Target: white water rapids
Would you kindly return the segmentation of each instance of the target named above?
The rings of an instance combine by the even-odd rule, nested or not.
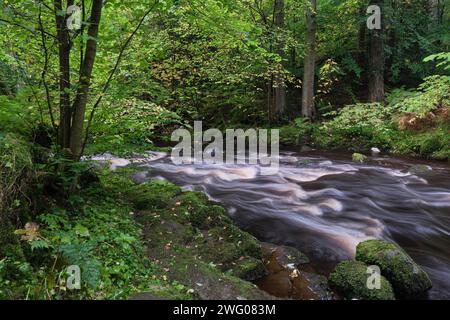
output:
[[[92,160],[109,160],[113,169],[134,163],[143,170],[133,178],[141,183],[151,179],[166,179],[186,189],[205,192],[212,200],[221,202],[228,210],[229,214],[238,225],[263,241],[294,246],[307,254],[319,270],[326,274],[340,260],[352,258],[358,243],[369,238],[380,238],[396,241],[428,272],[433,282],[430,298],[450,298],[450,167],[446,164],[432,164],[434,169],[415,174],[407,170],[418,161],[389,158],[371,158],[367,164],[355,164],[348,155],[334,154],[298,154],[291,152],[283,153],[280,157],[280,167],[277,174],[268,176],[260,175],[260,167],[256,165],[174,165],[166,154],[150,152],[145,156],[128,159],[116,158],[110,155],[97,156]]]

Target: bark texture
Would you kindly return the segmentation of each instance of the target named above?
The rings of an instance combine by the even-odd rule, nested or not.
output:
[[[369,102],[383,102],[385,94],[384,85],[384,72],[385,66],[383,32],[384,29],[383,24],[383,19],[381,18],[381,28],[377,29],[369,30],[369,40],[368,61],[369,65],[368,88],[368,96]],[[383,0],[371,0],[370,5],[377,5],[383,10]],[[381,11],[381,17],[384,14]]]
[[[304,65],[304,74],[302,92],[302,115],[306,117],[312,118],[315,116],[314,95],[315,68],[316,52],[316,11],[317,7],[316,0],[310,0],[307,7],[306,16],[307,25],[306,44],[306,51]]]
[[[73,106],[73,119],[71,129],[70,149],[75,160],[78,160],[81,155],[83,141],[82,140],[86,106],[88,100],[91,77],[96,55],[97,40],[99,25],[101,18],[102,7],[103,3],[102,0],[93,0],[90,19],[90,22],[88,30],[88,39],[86,46],[83,63],[81,69],[79,81],[79,86]]]

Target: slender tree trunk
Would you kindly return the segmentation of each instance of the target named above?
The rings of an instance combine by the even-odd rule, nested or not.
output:
[[[274,117],[278,120],[282,119],[286,112],[286,91],[284,77],[280,69],[280,72],[275,73],[274,80]],[[275,0],[274,7],[274,11],[275,15],[274,20],[277,31],[283,30],[284,26],[284,0]],[[284,43],[280,42],[282,43],[278,43],[278,48],[277,53],[283,58],[285,54],[284,49]]]
[[[317,9],[316,0],[311,0],[307,7],[306,16],[307,31],[306,38],[306,53],[304,63],[304,74],[302,92],[302,115],[306,117],[313,118],[315,114],[314,97],[314,84],[315,70],[316,48],[316,11]]]
[[[272,123],[273,117],[272,112],[273,114],[273,106],[272,108],[273,102],[272,96],[273,90],[273,79],[269,80],[266,87],[267,89],[267,112],[269,123],[270,124]]]
[[[445,4],[444,1],[440,0],[429,0],[428,7],[430,18],[430,29],[432,29],[434,25],[442,24],[443,20],[443,13]]]
[[[75,160],[79,159],[81,155],[83,128],[84,123],[86,106],[88,99],[90,83],[96,54],[97,38],[102,9],[103,1],[101,0],[93,0],[90,19],[90,24],[88,30],[88,38],[79,80],[79,86],[75,100],[73,104],[73,117],[71,131],[70,149]]]
[[[358,32],[358,51],[361,52],[365,59],[366,43],[366,31],[367,27],[366,20],[365,20],[360,23],[360,24]],[[366,15],[367,5],[368,4],[363,3],[360,5],[359,12],[360,16],[362,17]]]
[[[368,57],[369,67],[368,88],[369,92],[368,97],[370,102],[383,102],[385,93],[384,90],[384,76],[385,62],[384,55],[383,32],[384,27],[383,24],[383,19],[381,19],[381,28],[377,29],[369,30],[369,55]],[[383,6],[383,0],[371,0],[370,3],[372,5],[378,5],[381,9]],[[380,13],[383,15],[383,12]]]
[[[67,16],[61,14],[63,9],[61,0],[54,0],[56,27],[57,31],[59,62],[59,81],[60,103],[60,119],[58,136],[59,144],[62,149],[69,148],[70,144],[71,111],[70,88],[70,47],[69,32],[67,26]],[[69,0],[67,5],[70,6],[74,1]]]
[[[429,10],[431,19],[433,22],[437,22],[439,20],[440,12],[440,0],[429,0]]]

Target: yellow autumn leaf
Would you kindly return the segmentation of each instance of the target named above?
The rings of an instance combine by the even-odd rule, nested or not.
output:
[[[27,224],[26,222],[24,229],[19,229],[14,232],[15,234],[20,235],[21,235],[21,240],[28,241],[30,242],[39,239],[40,235],[39,234],[39,226],[37,223],[33,222],[28,222]]]

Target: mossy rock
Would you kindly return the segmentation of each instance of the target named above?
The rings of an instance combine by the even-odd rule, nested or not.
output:
[[[179,218],[180,222],[193,224],[191,225],[202,230],[207,230],[216,226],[226,224],[226,225],[231,224],[231,221],[226,214],[226,210],[222,207],[210,201],[204,194],[196,192],[186,192],[169,202],[172,206],[172,212],[176,214]]]
[[[157,181],[155,180],[132,187],[128,190],[126,195],[129,200],[137,210],[144,210],[161,209],[166,207],[175,197],[181,193],[181,189],[175,185],[162,181]]]
[[[254,281],[259,279],[267,275],[267,271],[262,260],[257,259],[249,257],[237,261],[233,267],[233,268],[229,270],[230,274],[237,277],[247,281]]]
[[[431,167],[427,165],[421,164],[417,164],[410,167],[409,172],[415,174],[421,174],[426,173],[432,171],[432,167]]]
[[[190,212],[188,216],[188,220],[190,221],[192,225],[200,229],[208,229],[218,225],[222,222],[230,223],[230,222],[225,215],[225,210],[223,207],[216,205],[202,205],[196,208]]]
[[[191,300],[194,298],[193,295],[188,293],[186,289],[182,290],[170,285],[165,286],[161,285],[159,286],[152,286],[148,288],[148,291],[139,293],[132,296],[129,300]]]
[[[297,249],[293,247],[285,246],[281,247],[283,254],[277,257],[277,261],[285,268],[289,268],[289,265],[292,265],[297,266],[301,264],[305,264],[310,262],[309,258],[303,253],[301,252]]]
[[[334,271],[329,278],[329,285],[333,288],[343,297],[347,299],[372,300],[394,300],[395,298],[393,289],[388,280],[382,276],[380,280],[380,289],[369,289],[367,286],[367,281],[370,274],[367,273],[368,266],[362,262],[358,261],[345,261],[338,264]]]
[[[214,228],[207,232],[206,232],[202,242],[198,243],[199,248],[199,252],[204,260],[213,262],[214,264],[218,264],[222,266],[226,269],[230,268],[231,264],[239,259],[242,255],[237,246],[236,242],[231,239],[228,239],[220,235],[221,228]]]
[[[389,280],[393,287],[397,296],[404,298],[415,298],[423,296],[432,286],[431,280],[422,268],[416,264],[413,260],[404,250],[394,243],[382,240],[368,240],[358,244],[356,251],[356,260],[372,265],[378,265],[383,275]]]
[[[254,237],[248,233],[237,228],[235,225],[230,226],[234,229],[239,230],[238,240],[237,245],[239,248],[242,255],[244,255],[252,257],[258,259],[262,259],[262,254],[261,245],[259,241]]]
[[[199,243],[202,256],[208,260],[213,262],[222,264],[227,269],[231,267],[234,262],[243,257],[261,260],[262,256],[261,244],[252,236],[245,232],[240,230],[232,224],[224,227],[215,227],[205,232],[202,243]]]
[[[364,155],[360,153],[353,153],[352,156],[352,161],[357,162],[358,162],[362,163],[366,161],[367,157]]]
[[[270,299],[270,296],[249,282],[263,276],[266,272],[264,264],[261,260],[262,255],[260,243],[251,235],[235,226],[224,208],[209,200],[205,194],[197,192],[181,192],[179,188],[167,183],[152,181],[143,184],[131,186],[125,193],[125,197],[130,200],[137,211],[135,217],[143,226],[144,238],[147,244],[148,254],[151,260],[158,261],[158,265],[165,270],[163,275],[185,286],[192,294],[192,299]],[[165,290],[148,290],[141,298],[146,299],[177,298],[183,296],[184,292],[179,296],[177,291],[172,295],[167,295]]]

